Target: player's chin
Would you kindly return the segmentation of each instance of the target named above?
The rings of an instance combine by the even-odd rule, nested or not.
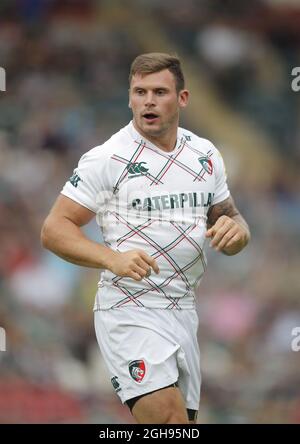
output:
[[[145,127],[144,130],[143,128],[145,134],[149,136],[156,137],[160,136],[162,133],[160,129],[152,127],[150,128]]]
[[[158,122],[143,122],[143,123],[142,127],[144,131],[154,135],[155,134],[160,134],[162,131],[162,125]]]

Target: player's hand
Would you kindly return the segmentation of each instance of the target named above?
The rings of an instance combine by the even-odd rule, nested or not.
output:
[[[129,277],[137,281],[141,281],[144,277],[149,277],[151,273],[151,267],[157,275],[160,271],[155,259],[154,259],[142,250],[131,250],[127,252],[117,252],[115,251],[109,267],[110,271],[115,274],[122,277]]]
[[[229,255],[238,253],[247,243],[249,239],[249,233],[246,228],[237,222],[233,219],[225,215],[222,215],[211,228],[207,230],[206,234],[206,238],[211,238],[210,246],[214,248],[217,251],[221,251]]]

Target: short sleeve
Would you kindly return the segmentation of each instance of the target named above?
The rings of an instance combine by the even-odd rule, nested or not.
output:
[[[213,200],[212,205],[214,205],[223,201],[228,198],[230,194],[227,183],[227,177],[224,162],[222,157],[219,151],[215,148],[215,156],[214,154],[215,160],[214,164],[215,170],[215,191]]]
[[[61,193],[83,206],[96,213],[101,212],[104,208],[105,197],[107,198],[110,194],[110,186],[108,178],[108,162],[106,157],[101,151],[101,146],[94,148],[82,156],[77,167],[73,172],[73,174],[63,187]]]

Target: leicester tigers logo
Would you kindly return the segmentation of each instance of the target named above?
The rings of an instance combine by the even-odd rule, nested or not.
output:
[[[206,172],[210,175],[212,175],[213,169],[213,164],[211,160],[207,157],[199,157],[198,160]]]
[[[146,372],[145,364],[143,360],[134,360],[136,361],[131,361],[129,364],[129,372],[131,376],[135,381],[139,383],[142,382]]]

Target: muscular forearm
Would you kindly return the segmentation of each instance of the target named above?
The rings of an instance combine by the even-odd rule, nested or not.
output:
[[[239,241],[232,245],[228,247],[221,249],[222,253],[226,255],[234,255],[240,252],[248,243],[250,239],[250,232],[249,227],[247,223],[243,217],[242,218],[241,214],[238,214],[231,217],[231,218],[242,227],[244,231],[244,235]]]
[[[72,222],[66,218],[62,218],[58,221],[54,221],[50,218],[45,221],[42,231],[41,237],[42,245],[60,257],[72,263],[83,266],[94,268],[110,268],[115,252],[109,248],[96,242],[92,241],[85,237],[81,229]]]

